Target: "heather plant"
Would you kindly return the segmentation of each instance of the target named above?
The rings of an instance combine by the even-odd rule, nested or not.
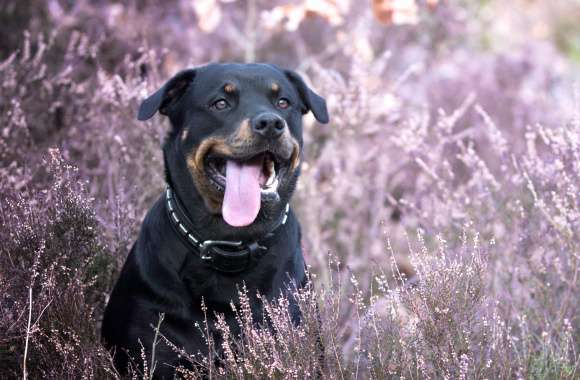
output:
[[[282,298],[273,302],[264,302],[265,320],[256,321],[250,308],[246,291],[240,291],[241,306],[231,305],[238,315],[241,332],[237,337],[218,315],[214,328],[219,332],[220,340],[214,341],[209,333],[211,322],[206,322],[204,333],[214,351],[223,358],[219,366],[205,357],[190,359],[203,369],[197,372],[183,371],[185,378],[195,378],[210,374],[218,377],[235,378],[368,378],[382,379],[398,377],[411,378],[482,378],[493,375],[492,360],[501,358],[500,347],[490,350],[487,346],[497,326],[489,318],[483,296],[483,276],[485,261],[476,242],[470,250],[465,240],[462,254],[451,255],[443,240],[437,255],[430,256],[420,234],[411,256],[416,262],[419,276],[411,286],[401,287],[389,283],[387,271],[394,271],[400,281],[405,281],[394,265],[377,271],[374,281],[376,287],[367,292],[362,290],[356,277],[340,275],[331,287],[318,290],[311,287],[293,293],[303,314],[304,323],[295,328],[287,310],[288,300]],[[352,337],[344,346],[340,344],[346,334]],[[338,262],[332,260],[328,266],[336,268]],[[345,319],[350,326],[350,332],[344,329]]]
[[[201,378],[208,375],[213,378],[370,378],[374,379],[415,378],[483,379],[490,378],[574,378],[578,360],[570,321],[566,320],[562,329],[556,334],[542,333],[540,340],[533,337],[525,316],[509,321],[503,317],[499,301],[486,294],[486,274],[489,270],[490,253],[494,248],[494,243],[482,247],[478,234],[465,231],[458,237],[462,244],[453,251],[442,236],[438,237],[436,251],[430,253],[421,231],[409,245],[411,259],[417,272],[415,280],[403,286],[405,279],[396,268],[393,249],[387,239],[387,254],[391,257],[393,265],[379,269],[373,278],[373,285],[368,292],[363,291],[354,275],[333,278],[333,286],[318,290],[311,287],[293,293],[303,314],[304,323],[295,328],[287,310],[288,300],[282,298],[273,302],[264,301],[265,319],[256,322],[249,304],[247,290],[240,290],[241,305],[230,305],[237,315],[241,332],[235,335],[219,315],[206,318],[205,326],[199,326],[209,343],[211,358],[220,357],[219,363],[204,356],[190,356],[191,362],[196,364],[195,371],[182,369],[180,373],[186,378]],[[333,273],[341,264],[335,261],[330,264],[329,272]],[[401,282],[393,284],[388,280],[393,274]],[[220,338],[215,340],[209,332],[214,328]],[[351,329],[344,329],[345,319]]]
[[[263,302],[264,318],[258,321],[247,307],[248,294],[241,288],[240,303],[232,305],[239,317],[240,335],[210,311],[198,332],[206,337],[213,357],[184,353],[195,365],[193,370],[180,369],[180,376],[222,378],[439,378],[460,379],[525,378],[573,379],[578,377],[580,331],[578,289],[580,226],[580,96],[573,86],[577,73],[573,20],[579,6],[533,2],[520,9],[519,2],[372,1],[367,8],[348,0],[322,0],[318,2],[174,0],[167,2],[6,2],[0,6],[0,367],[1,378],[117,378],[108,353],[100,346],[98,333],[102,309],[116,275],[137,234],[138,225],[164,185],[160,145],[168,126],[158,118],[139,124],[134,115],[138,102],[178,69],[215,60],[268,61],[297,69],[328,100],[332,121],[323,127],[306,118],[304,164],[293,206],[299,214],[313,286],[294,294],[304,317],[297,328],[286,311],[287,299]],[[142,357],[146,371],[131,375],[135,378],[150,378],[158,365],[153,357]],[[506,38],[502,25],[514,26]]]
[[[102,290],[109,286],[111,278],[106,276],[114,265],[114,258],[101,240],[101,229],[95,215],[94,206],[87,196],[73,168],[62,162],[59,151],[53,150],[45,163],[51,187],[28,188],[18,192],[10,187],[2,186],[3,201],[1,209],[2,221],[1,235],[3,243],[0,253],[2,271],[0,281],[2,290],[0,352],[2,356],[0,371],[4,377],[16,377],[23,374],[32,378],[99,378],[115,373],[109,361],[109,355],[98,342],[98,318],[103,308]]]

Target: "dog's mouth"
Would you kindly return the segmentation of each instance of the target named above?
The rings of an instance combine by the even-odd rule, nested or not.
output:
[[[290,166],[290,162],[269,151],[265,151],[260,153],[243,156],[230,157],[209,153],[204,160],[205,173],[210,183],[218,193],[223,194],[222,215],[225,221],[232,226],[241,227],[251,224],[257,216],[262,202],[276,202],[280,200],[278,189],[284,175]]]

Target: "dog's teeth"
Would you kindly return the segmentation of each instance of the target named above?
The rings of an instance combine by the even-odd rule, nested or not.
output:
[[[270,194],[275,193],[277,192],[277,188],[278,180],[275,180],[274,184],[271,186],[261,189],[261,193],[264,194]]]
[[[276,173],[274,165],[272,163],[270,171],[270,175],[267,180],[265,186],[267,187],[271,187],[274,182],[274,181],[276,178]]]
[[[267,185],[261,191],[265,193],[276,192],[278,187],[278,180],[274,175],[274,179],[271,181],[269,181]]]

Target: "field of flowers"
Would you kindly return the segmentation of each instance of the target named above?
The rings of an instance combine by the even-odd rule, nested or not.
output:
[[[139,102],[178,70],[214,61],[271,62],[299,71],[327,101],[332,122],[320,126],[309,114],[305,119],[305,163],[293,204],[301,220],[306,254],[314,287],[297,293],[305,321],[293,328],[282,299],[264,306],[274,329],[258,329],[243,301],[236,308],[245,338],[231,337],[227,325],[216,323],[224,338],[221,365],[198,355],[190,357],[200,372],[181,371],[180,377],[291,379],[576,379],[580,377],[580,79],[580,5],[579,1],[421,0],[165,0],[92,1],[86,0],[5,0],[0,5],[0,379],[118,379],[109,355],[99,342],[100,323],[108,295],[147,211],[164,187],[161,145],[169,123],[159,116],[143,124],[134,118]],[[159,364],[144,356],[145,369],[132,377],[150,379]]]

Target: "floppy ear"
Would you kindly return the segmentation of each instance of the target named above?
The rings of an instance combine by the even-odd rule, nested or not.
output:
[[[302,101],[306,107],[303,111],[304,114],[311,110],[316,119],[321,123],[325,124],[329,122],[329,117],[325,99],[320,96],[310,89],[303,80],[296,72],[289,70],[283,70],[289,80],[296,88],[300,96]]]
[[[166,108],[181,97],[189,85],[194,80],[196,69],[189,69],[180,72],[177,74],[158,90],[142,102],[139,108],[137,118],[142,121],[150,119],[157,111],[165,115]]]

